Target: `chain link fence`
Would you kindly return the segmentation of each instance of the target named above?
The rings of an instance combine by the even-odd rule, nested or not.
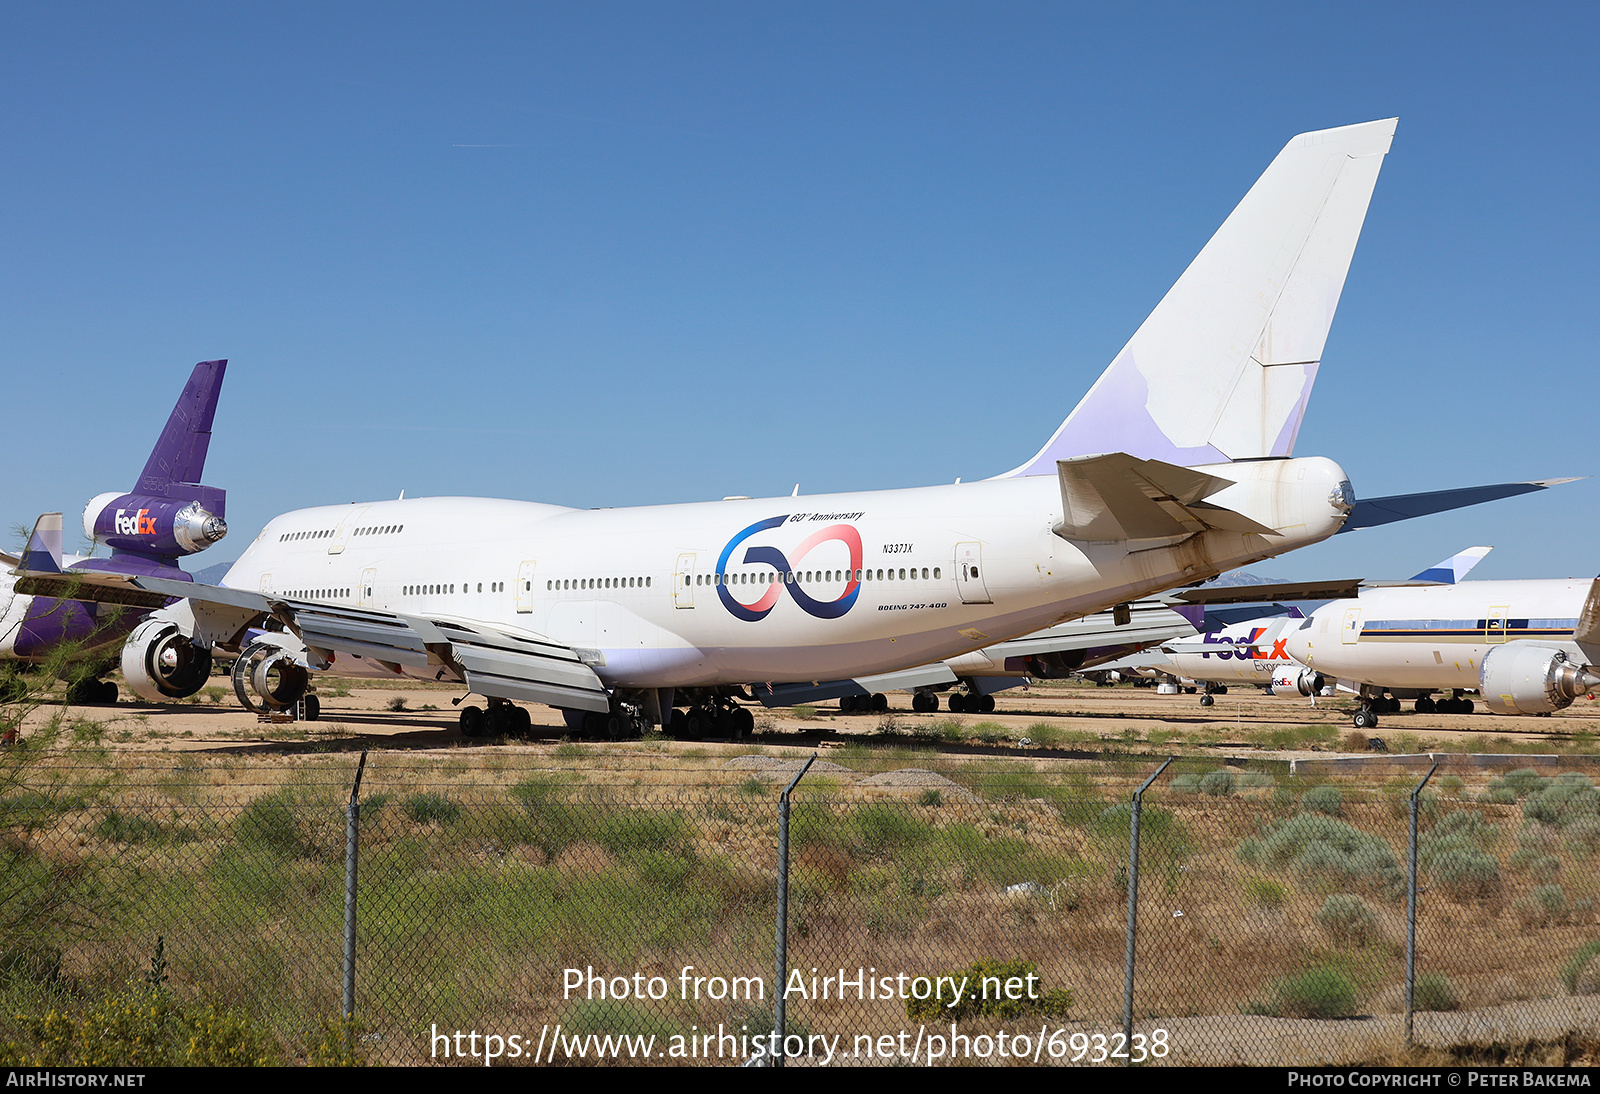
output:
[[[1156,763],[970,762],[830,751],[794,788],[789,834],[787,970],[777,972],[778,795],[802,761],[779,753],[704,756],[692,768],[596,750],[575,761],[479,754],[428,764],[385,753],[368,762],[358,798],[351,1021],[344,1021],[349,811],[355,758],[247,764],[173,753],[110,769],[41,768],[0,799],[5,878],[0,907],[0,1043],[11,1062],[87,1062],[145,1050],[116,1008],[159,997],[179,1046],[212,1045],[207,1061],[427,1063],[743,1063],[772,1053],[777,992],[784,991],[787,1065],[951,1062],[1300,1064],[1396,1061],[1406,1041],[1409,808],[1421,774],[1397,770],[1387,780],[1291,777],[1284,768],[1174,764],[1142,796],[1138,859],[1130,859],[1131,796]],[[1419,795],[1414,1042],[1440,1048],[1559,1042],[1600,1036],[1600,794],[1583,773],[1448,773]],[[1128,996],[1130,873],[1138,877],[1136,958]]]

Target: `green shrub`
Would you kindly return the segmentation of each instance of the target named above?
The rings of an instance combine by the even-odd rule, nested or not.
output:
[[[152,842],[160,840],[163,834],[161,823],[146,817],[126,815],[112,807],[93,828],[93,833],[97,838],[110,842],[129,843]]]
[[[302,820],[303,807],[284,791],[258,798],[249,804],[234,823],[234,835],[236,842],[247,848],[285,858],[313,857],[318,850],[307,837]]]
[[[1600,957],[1600,938],[1580,947],[1562,971],[1562,980],[1568,991],[1574,994],[1600,994],[1600,961],[1595,960]]]
[[[419,824],[432,823],[449,824],[458,820],[461,814],[461,807],[441,794],[424,792],[410,795],[401,802],[401,810],[408,819]]]
[[[1535,925],[1545,925],[1564,922],[1573,911],[1560,884],[1547,884],[1536,887],[1528,896],[1517,902],[1517,912],[1525,922]]]
[[[1237,782],[1236,778],[1231,771],[1221,769],[1207,773],[1199,780],[1199,788],[1201,792],[1210,796],[1220,797],[1233,795]]]
[[[1380,935],[1377,917],[1364,900],[1354,894],[1341,893],[1329,895],[1314,918],[1336,944],[1345,947],[1359,947],[1368,945],[1379,940]]]
[[[1341,820],[1317,813],[1302,813],[1268,826],[1256,849],[1258,864],[1287,869],[1306,880],[1319,881],[1335,889],[1361,888],[1389,899],[1397,899],[1406,891],[1406,880],[1387,844]]]
[[[1200,775],[1193,773],[1186,773],[1175,776],[1170,785],[1172,791],[1181,794],[1193,794],[1199,792],[1200,784]]]
[[[1064,1018],[1073,1004],[1073,993],[1067,989],[1045,990],[1035,962],[1027,959],[977,961],[969,968],[926,978],[937,985],[937,994],[925,999],[908,998],[905,1010],[909,1018],[960,1021],[978,1017],[1009,1019],[1038,1016]],[[965,986],[958,1003],[952,984],[958,989]],[[1023,995],[1020,999],[1006,997],[1014,991]]]
[[[1600,816],[1587,816],[1578,818],[1566,827],[1566,836],[1568,847],[1575,854],[1589,859],[1600,852]]]
[[[1500,778],[1492,780],[1488,785],[1489,791],[1508,790],[1518,799],[1522,798],[1547,786],[1550,781],[1533,769],[1524,768],[1512,771]]]
[[[1600,817],[1600,794],[1585,777],[1572,773],[1564,774],[1541,789],[1529,794],[1523,802],[1523,812],[1526,817],[1557,828],[1563,828],[1582,819]]]
[[[1460,1001],[1452,983],[1446,974],[1430,973],[1419,977],[1416,982],[1414,998],[1416,1010],[1425,1011],[1454,1011],[1460,1008]]]
[[[1482,848],[1499,840],[1499,829],[1471,810],[1462,809],[1445,813],[1419,843],[1419,864],[1432,880],[1458,900],[1486,897],[1499,891],[1502,884],[1497,860]]]
[[[1342,794],[1338,787],[1329,784],[1325,784],[1313,788],[1305,793],[1301,800],[1301,805],[1304,810],[1329,816],[1338,817],[1342,815]]]
[[[1327,1019],[1347,1017],[1356,1013],[1358,995],[1355,986],[1345,973],[1331,966],[1316,966],[1278,981],[1274,986],[1272,1003],[1266,1008],[1267,1012],[1284,1017]]]
[[[1259,907],[1270,910],[1279,910],[1287,904],[1290,894],[1289,886],[1274,879],[1258,876],[1252,876],[1246,880],[1245,889],[1247,896],[1252,903]]]
[[[1446,793],[1458,797],[1463,789],[1465,784],[1461,777],[1454,775],[1448,775],[1441,778],[1440,783],[1441,789]]]

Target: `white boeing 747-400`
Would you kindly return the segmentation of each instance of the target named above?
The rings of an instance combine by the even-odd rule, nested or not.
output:
[[[216,648],[239,652],[233,680],[241,701],[260,710],[292,707],[305,692],[310,669],[457,681],[489,704],[460,714],[466,734],[515,729],[529,717],[512,699],[560,707],[576,727],[614,735],[672,719],[736,735],[751,725],[750,712],[732,701],[750,685],[853,678],[947,659],[1328,538],[1343,527],[1357,502],[1344,472],[1332,459],[1291,455],[1338,299],[1395,122],[1386,120],[1299,135],[1290,141],[1049,441],[1020,467],[988,480],[912,489],[585,511],[507,499],[420,498],[298,510],[272,520],[217,587],[115,575],[81,577],[100,599],[182,597],[131,634],[121,660],[131,690],[151,700],[174,695]],[[43,592],[51,576],[27,574]]]

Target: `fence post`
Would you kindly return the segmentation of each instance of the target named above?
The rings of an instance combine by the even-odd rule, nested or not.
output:
[[[345,894],[345,920],[343,978],[343,1011],[347,1050],[353,1049],[353,1017],[354,1005],[357,871],[359,836],[359,791],[368,751],[362,750],[347,807]]]
[[[1130,821],[1130,847],[1128,877],[1128,899],[1125,962],[1125,980],[1123,1021],[1124,1031],[1124,1049],[1127,1053],[1127,1065],[1132,1063],[1133,1002],[1137,924],[1137,909],[1140,825],[1143,793],[1175,759],[1170,757],[1132,794]]]
[[[815,751],[782,792],[779,799],[778,900],[776,938],[775,1025],[775,1042],[771,1058],[771,1066],[782,1067],[785,1058],[784,1041],[786,1034],[786,1002],[783,989],[786,979],[787,950],[788,842],[791,792],[818,757]]]
[[[1409,816],[1409,869],[1406,962],[1405,1041],[1407,1049],[1413,1046],[1414,994],[1415,984],[1415,939],[1418,892],[1417,879],[1418,857],[1418,827],[1419,795],[1439,766],[1436,761],[1428,772],[1416,786],[1410,795]]]

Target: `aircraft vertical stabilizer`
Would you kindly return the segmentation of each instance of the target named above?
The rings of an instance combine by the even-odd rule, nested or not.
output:
[[[1115,452],[1187,466],[1291,455],[1354,250],[1383,159],[1389,149],[1397,118],[1298,135],[1284,148],[1037,456],[1004,476],[1054,474],[1059,458]]]
[[[1476,546],[1458,553],[1434,565],[1415,575],[1411,580],[1415,582],[1437,582],[1447,584],[1454,584],[1462,580],[1493,548],[1488,546]]]

